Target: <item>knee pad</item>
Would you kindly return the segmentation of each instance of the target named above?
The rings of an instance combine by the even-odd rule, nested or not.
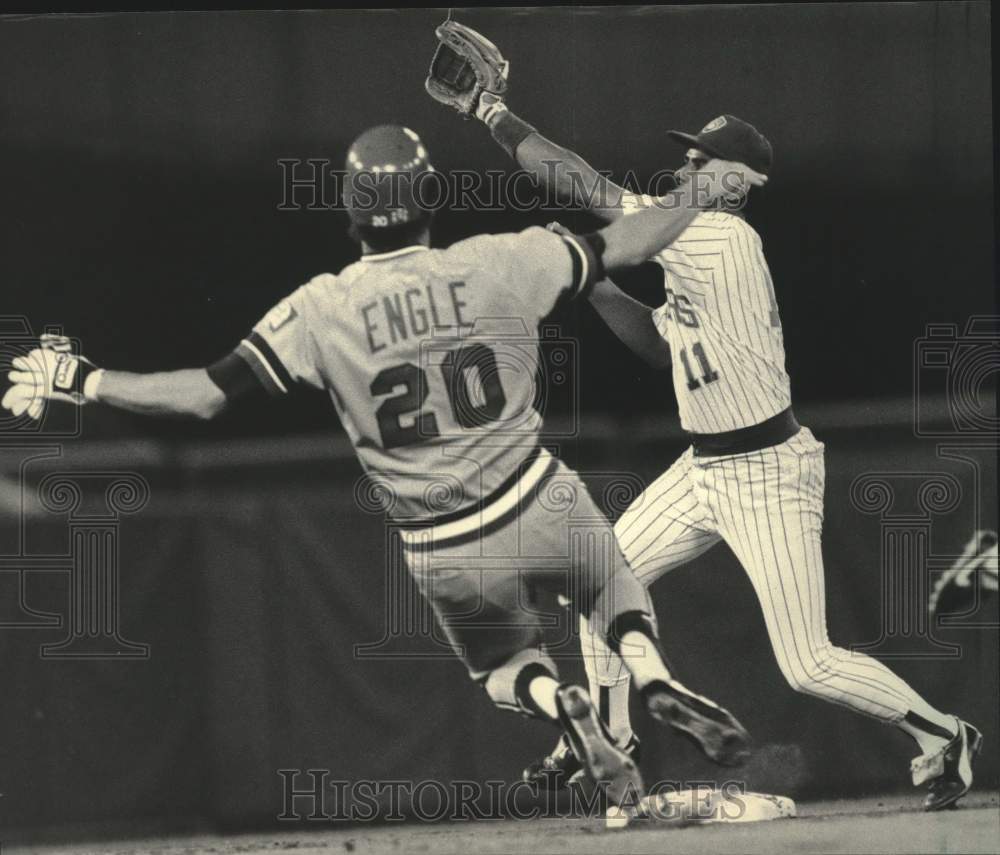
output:
[[[526,649],[519,652],[489,672],[481,682],[488,695],[498,707],[512,710],[531,717],[548,719],[536,706],[528,690],[532,680],[539,676],[548,676],[557,679],[557,669],[550,657],[537,649]]]

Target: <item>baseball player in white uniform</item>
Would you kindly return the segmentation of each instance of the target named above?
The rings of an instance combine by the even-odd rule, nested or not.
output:
[[[698,216],[676,241],[653,257],[664,270],[664,303],[653,313],[658,330],[671,349],[673,382],[682,423],[692,446],[630,506],[614,528],[621,548],[633,571],[646,585],[724,540],[739,559],[756,591],[779,668],[793,689],[841,705],[899,727],[915,739],[921,752],[911,763],[913,785],[930,784],[924,807],[934,811],[954,804],[972,785],[971,765],[981,745],[981,733],[957,717],[937,711],[880,661],[834,646],[827,637],[821,540],[824,480],[823,445],[793,416],[778,307],[759,235],[733,206],[740,193]],[[657,199],[631,194],[599,174],[577,155],[549,141],[507,108],[501,93],[482,92],[477,116],[488,126],[495,140],[525,169],[607,222],[657,204]],[[767,174],[772,164],[772,145],[752,125],[729,114],[711,120],[697,135],[671,131],[670,136],[688,146],[684,165],[674,175],[679,186],[704,179],[700,172],[713,157],[736,160]],[[581,621],[582,648],[592,692],[618,741],[630,751],[637,747],[628,719],[628,671],[586,623]],[[573,774],[579,766],[563,742],[540,766]],[[540,772],[537,763],[524,772],[531,779]]]

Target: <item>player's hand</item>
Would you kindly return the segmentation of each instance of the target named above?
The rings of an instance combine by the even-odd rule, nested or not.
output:
[[[13,370],[7,374],[12,384],[5,394],[0,404],[16,417],[26,413],[31,418],[37,420],[43,415],[46,400],[60,400],[79,406],[92,399],[85,394],[88,378],[98,370],[94,364],[82,356],[73,354],[70,340],[64,336],[42,335],[41,347],[34,349],[24,356],[15,357],[12,362]],[[92,391],[95,384],[90,384]]]

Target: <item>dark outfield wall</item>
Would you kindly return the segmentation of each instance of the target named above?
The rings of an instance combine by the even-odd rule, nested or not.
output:
[[[121,632],[125,639],[152,645],[148,661],[55,661],[39,657],[39,645],[64,639],[67,628],[0,629],[0,682],[6,689],[0,709],[0,814],[7,829],[88,820],[161,819],[173,825],[201,817],[234,827],[273,822],[283,808],[280,769],[326,769],[339,780],[518,780],[523,762],[551,746],[552,729],[494,709],[457,661],[420,632],[419,601],[396,597],[408,587],[400,568],[389,569],[381,517],[357,510],[353,460],[295,459],[294,445],[260,449],[260,465],[214,471],[195,466],[197,456],[178,448],[159,451],[171,466],[133,465],[152,482],[150,505],[121,524]],[[934,643],[918,632],[923,595],[884,616],[886,574],[892,556],[880,546],[884,519],[858,510],[850,499],[851,483],[866,472],[889,472],[896,528],[926,532],[927,562],[921,562],[916,534],[904,566],[909,585],[921,578],[919,568],[942,569],[964,547],[973,527],[997,518],[994,465],[980,457],[985,480],[977,488],[971,463],[937,456],[933,445],[899,429],[817,430],[828,448],[824,544],[830,636],[838,644],[879,642],[882,627],[908,633],[884,639],[876,652],[912,655],[886,661],[938,706],[953,710],[982,727],[987,741],[977,774],[983,787],[998,784],[996,699],[998,674],[996,597],[952,627],[933,627]],[[785,685],[771,655],[751,587],[726,546],[719,546],[653,586],[666,646],[682,678],[736,711],[757,740],[757,759],[733,776],[751,788],[802,797],[906,789],[912,742],[877,722],[795,694]],[[627,446],[594,437],[566,456],[585,472],[596,496],[604,495],[608,472],[629,472],[648,482],[681,450],[676,441],[634,441]],[[647,781],[721,780],[720,773],[683,740],[658,730],[637,710]],[[29,572],[25,600],[33,610],[66,615],[66,573]],[[27,525],[27,552],[64,554],[70,547],[66,515],[43,513]],[[17,573],[0,573],[2,620],[26,619],[17,607]],[[955,493],[917,493],[934,472],[954,477]],[[30,484],[48,470],[130,468],[73,466],[55,459],[29,466]],[[960,645],[956,658],[921,661],[912,654],[945,653],[940,644]],[[0,526],[4,555],[16,551],[16,530]],[[581,676],[579,662],[566,663],[568,676]],[[605,496],[620,507],[622,494]]]
[[[279,297],[318,271],[338,269],[354,256],[340,214],[276,211],[283,189],[278,157],[326,157],[339,165],[349,140],[366,126],[392,120],[420,130],[440,168],[505,169],[511,166],[479,126],[463,123],[428,98],[421,87],[442,11],[375,11],[344,13],[171,14],[18,19],[0,21],[0,175],[6,204],[0,258],[6,311],[27,312],[34,324],[60,323],[84,340],[92,357],[109,365],[140,368],[179,367],[218,357]],[[910,391],[913,342],[926,325],[992,311],[992,151],[989,3],[810,4],[798,6],[473,10],[457,16],[494,37],[513,63],[511,103],[545,131],[621,177],[630,169],[642,177],[678,164],[682,151],[663,137],[670,126],[695,130],[718,113],[731,112],[753,121],[773,140],[776,152],[773,182],[752,204],[751,217],[762,234],[777,288],[796,395],[801,401]],[[635,398],[626,378],[636,368],[616,355],[590,385],[602,408],[666,409],[664,398]],[[497,214],[441,216],[439,244],[475,232],[516,228],[551,217]],[[328,423],[327,408],[316,398],[299,404],[293,428]],[[231,432],[289,429],[289,413],[229,424]],[[595,347],[610,338],[598,329]]]

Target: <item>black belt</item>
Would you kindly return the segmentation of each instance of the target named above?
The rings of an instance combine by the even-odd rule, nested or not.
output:
[[[790,406],[789,408],[762,422],[752,426],[726,432],[707,434],[689,433],[695,457],[718,456],[748,453],[777,445],[796,435],[800,429]]]

